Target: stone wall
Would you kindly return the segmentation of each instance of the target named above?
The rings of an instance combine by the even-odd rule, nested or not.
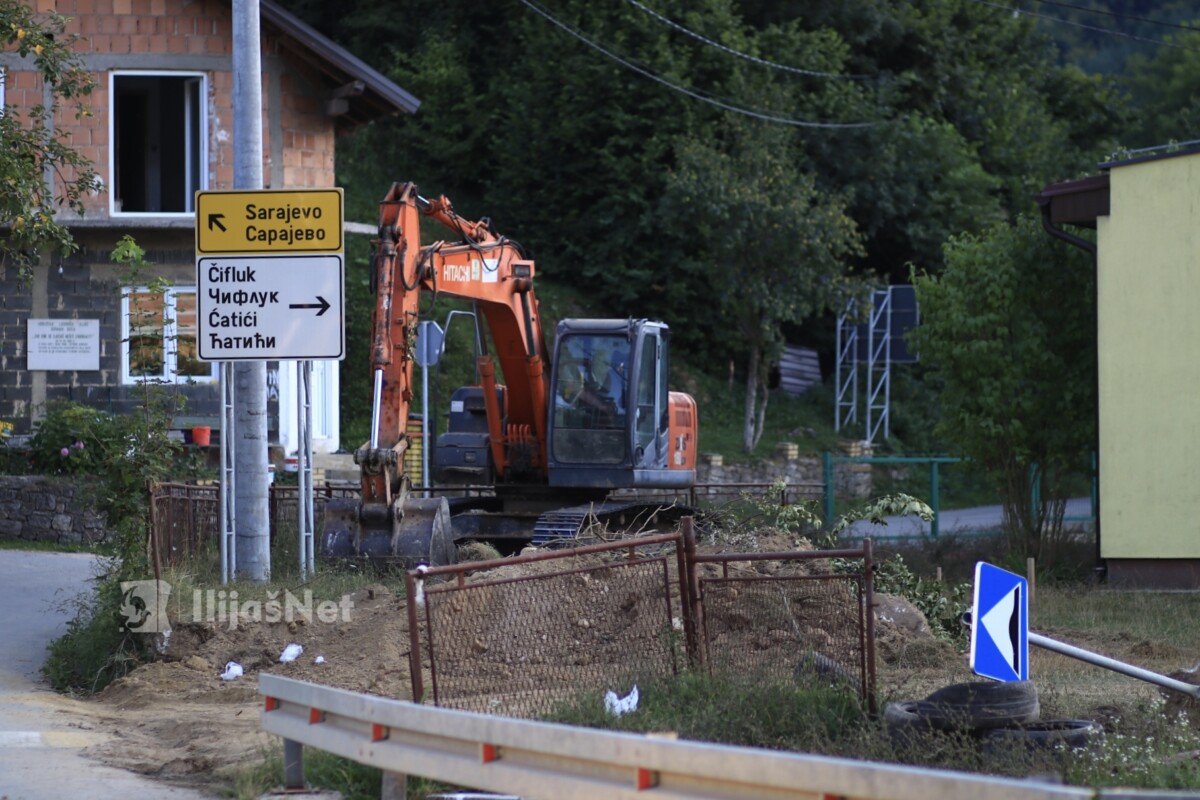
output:
[[[36,476],[0,476],[0,540],[18,540],[48,542],[60,544],[92,544],[104,541],[106,531],[103,519],[87,502],[77,499],[82,495],[73,479]]]
[[[797,457],[788,453],[777,453],[776,458],[752,464],[724,465],[722,456],[706,454],[701,457],[697,466],[697,484],[771,484],[781,479],[786,480],[789,485],[800,487],[789,495],[789,500],[823,498],[824,482],[822,459],[815,457]],[[873,492],[870,464],[840,463],[834,466],[834,483],[837,496],[865,499]]]

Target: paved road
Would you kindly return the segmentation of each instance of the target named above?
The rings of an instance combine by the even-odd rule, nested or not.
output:
[[[956,534],[970,534],[1001,529],[1002,506],[995,505],[955,510],[942,510],[939,519],[939,535]],[[869,536],[874,538],[911,537],[931,534],[931,524],[916,517],[887,517],[887,525],[877,525],[864,521],[853,524],[845,535],[854,538]],[[1091,515],[1091,498],[1075,498],[1067,501],[1065,516],[1070,519],[1084,519]]]
[[[166,785],[135,774],[101,765],[81,755],[81,749],[105,740],[108,735],[94,729],[78,708],[78,702],[53,693],[39,677],[50,640],[64,632],[73,613],[64,603],[87,587],[96,567],[93,555],[0,550],[0,606],[4,611],[4,631],[0,643],[0,798],[7,800],[47,800],[72,797],[93,800],[121,800],[159,798],[175,800],[203,800],[207,795]]]

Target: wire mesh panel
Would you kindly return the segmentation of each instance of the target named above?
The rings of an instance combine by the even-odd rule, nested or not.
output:
[[[858,690],[872,712],[876,711],[873,573],[870,539],[864,540],[860,549],[743,553],[697,554],[690,528],[685,525],[685,567],[697,610],[690,618],[698,622],[701,659],[710,671],[749,677],[759,676],[796,681],[800,685],[849,685]],[[840,559],[843,566],[833,570],[833,559]]]
[[[857,576],[764,576],[743,578],[700,579],[707,663],[713,672],[728,671],[744,675],[761,675],[804,682],[810,679],[822,682],[848,680],[860,691],[865,691],[863,625],[863,591]]]
[[[425,585],[417,597],[419,634],[412,639],[424,669],[414,673],[414,696],[420,696],[427,675],[430,697],[438,706],[531,718],[546,713],[583,691],[627,693],[636,682],[676,673],[681,624],[673,621],[672,581],[668,570],[676,550],[617,561],[611,547],[597,546],[585,558],[571,552],[538,557],[539,561],[514,564],[512,559],[469,582]],[[628,542],[615,548],[630,550]]]

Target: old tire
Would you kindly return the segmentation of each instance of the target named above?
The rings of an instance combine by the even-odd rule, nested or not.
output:
[[[925,720],[934,728],[941,730],[962,730],[983,731],[998,728],[1018,728],[1037,721],[1041,712],[1035,685],[1029,681],[1008,682],[973,682],[954,684],[935,691],[924,700],[914,704],[913,712]]]
[[[901,749],[915,746],[924,737],[936,730],[929,721],[917,712],[918,701],[900,701],[887,704],[884,710],[884,718],[889,739],[895,748]]]
[[[1082,749],[1103,741],[1103,727],[1095,721],[1076,719],[1038,721],[1017,727],[1006,727],[989,730],[984,737],[985,752],[1010,751],[1014,749],[1029,752],[1040,750],[1067,749]]]

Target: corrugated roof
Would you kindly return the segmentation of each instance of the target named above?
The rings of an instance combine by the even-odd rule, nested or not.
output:
[[[392,116],[401,112],[414,113],[420,105],[419,100],[361,60],[270,0],[259,0],[261,20],[285,35],[283,43],[296,56],[321,74],[335,87],[353,87],[344,97],[349,103],[349,109],[339,117],[339,123],[353,127],[386,116]]]

